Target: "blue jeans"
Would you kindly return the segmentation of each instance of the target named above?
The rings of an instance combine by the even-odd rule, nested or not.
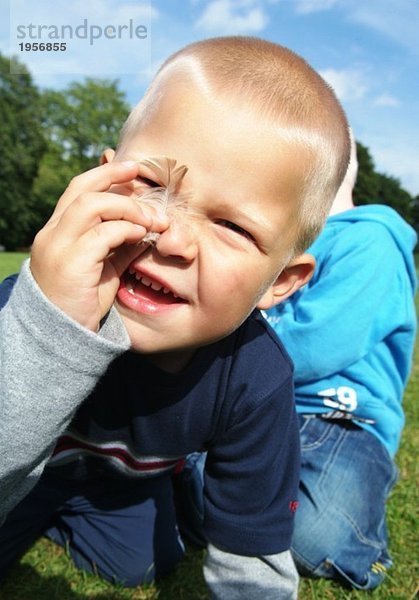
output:
[[[387,569],[392,563],[387,550],[387,537],[385,519],[385,502],[397,476],[397,469],[384,447],[373,435],[350,422],[327,421],[319,418],[300,417],[300,428],[302,459],[302,467],[298,508],[292,545],[292,552],[299,571],[306,575],[337,579],[356,589],[373,589],[383,581]],[[185,535],[201,546],[206,543],[202,527],[203,505],[203,475],[205,460],[205,454],[193,454],[188,457],[178,490],[183,498],[179,503],[183,506],[181,528]]]
[[[293,555],[300,572],[320,577],[341,579],[352,587],[359,589],[371,589],[377,587],[385,577],[386,570],[392,563],[387,550],[387,535],[385,519],[385,504],[391,489],[397,478],[397,469],[383,445],[370,433],[350,422],[338,422],[309,417],[300,417],[300,432],[302,455],[302,464],[299,501],[292,546]]]
[[[11,511],[0,529],[0,580],[6,576],[13,564],[39,536],[45,535],[60,545],[66,546],[77,567],[95,573],[112,582],[131,587],[151,582],[154,578],[169,573],[183,556],[184,548],[178,532],[173,499],[172,482],[169,476],[131,482],[123,481],[96,481],[78,482],[66,480],[45,473],[27,497]]]

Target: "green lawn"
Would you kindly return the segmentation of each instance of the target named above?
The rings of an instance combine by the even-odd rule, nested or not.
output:
[[[120,589],[103,582],[97,577],[77,571],[64,551],[45,540],[39,540],[26,554],[14,569],[0,593],[0,600],[129,600],[203,600],[208,598],[201,572],[203,553],[188,547],[187,556],[174,575],[157,584],[133,590]],[[300,589],[299,600],[352,600],[365,598],[396,600],[413,600],[418,597],[419,570],[418,565],[419,550],[418,527],[418,516],[419,495],[417,491],[417,478],[418,417],[417,402],[419,395],[419,350],[416,349],[413,372],[404,400],[407,422],[400,451],[397,458],[400,474],[400,479],[391,496],[388,511],[388,520],[391,552],[395,563],[383,585],[374,592],[351,592],[335,583],[321,580],[302,580]],[[0,253],[0,280],[6,275],[17,270],[24,256]]]
[[[19,271],[22,261],[27,257],[27,253],[22,253],[0,252],[0,281],[2,281],[6,276]]]

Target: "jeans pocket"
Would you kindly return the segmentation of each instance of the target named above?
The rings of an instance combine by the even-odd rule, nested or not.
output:
[[[335,425],[330,422],[314,416],[300,416],[300,441],[301,449],[305,451],[313,450],[321,446],[328,440],[329,436],[334,434],[335,429]]]

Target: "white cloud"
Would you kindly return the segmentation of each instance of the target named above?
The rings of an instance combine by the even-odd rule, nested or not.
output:
[[[296,14],[303,15],[334,9],[339,10],[348,20],[374,30],[391,39],[395,42],[406,47],[415,55],[419,56],[419,48],[417,32],[417,25],[419,18],[419,3],[415,0],[369,0],[365,1],[359,0],[292,0],[294,8]]]
[[[33,22],[49,24],[72,24],[80,22],[85,18],[92,20],[99,24],[103,23],[116,24],[121,21],[131,19],[140,21],[158,17],[160,12],[147,0],[137,2],[130,0],[118,3],[113,0],[79,0],[74,0],[70,3],[66,2],[64,11],[61,3],[54,0],[45,0],[34,7],[33,3],[29,0],[11,0],[11,16]]]
[[[307,14],[315,12],[319,12],[331,9],[338,3],[338,0],[295,0],[295,9],[298,14]]]
[[[342,4],[348,11],[349,18],[356,22],[376,30],[400,44],[406,46],[418,56],[419,50],[417,31],[417,27],[419,16],[419,4],[413,0],[388,0],[384,3],[380,0],[370,0],[367,2],[363,2],[356,0],[351,0],[346,5]]]
[[[320,75],[331,85],[341,102],[350,102],[362,99],[366,94],[368,87],[365,80],[365,75],[363,70],[355,68],[351,68],[339,70],[332,68],[327,68],[329,69],[320,70]]]
[[[114,0],[74,0],[70,3],[65,3],[65,12],[62,1],[44,0],[35,6],[31,0],[13,0],[11,6],[10,53],[18,53],[19,43],[65,43],[65,50],[61,51],[29,52],[25,53],[25,63],[33,74],[58,75],[63,74],[108,76],[129,73],[134,74],[148,66],[151,60],[150,46],[151,42],[150,23],[159,17],[158,11],[146,0],[136,2],[129,0],[119,3]]]
[[[268,17],[260,4],[253,1],[245,0],[212,0],[206,7],[203,13],[196,23],[197,28],[210,32],[214,32],[218,35],[227,34],[246,34],[260,32],[268,25]]]
[[[382,93],[373,100],[373,104],[376,106],[391,107],[396,107],[400,106],[400,102],[397,98],[390,94],[386,93]]]

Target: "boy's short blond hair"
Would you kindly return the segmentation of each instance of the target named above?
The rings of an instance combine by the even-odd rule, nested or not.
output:
[[[120,144],[135,133],[153,112],[153,107],[158,105],[158,98],[163,92],[161,84],[169,76],[178,77],[186,74],[200,90],[216,102],[223,99],[233,100],[238,109],[256,110],[261,119],[269,124],[284,141],[299,145],[310,158],[305,164],[304,182],[299,210],[299,228],[292,255],[304,252],[320,231],[328,214],[334,198],[347,170],[350,150],[349,129],[345,114],[332,89],[301,57],[285,47],[257,38],[236,36],[215,38],[195,42],[176,52],[164,62],[142,100],[134,109],[127,120],[122,131]],[[251,134],[257,136],[257,130]],[[278,168],[282,165],[279,159]]]

